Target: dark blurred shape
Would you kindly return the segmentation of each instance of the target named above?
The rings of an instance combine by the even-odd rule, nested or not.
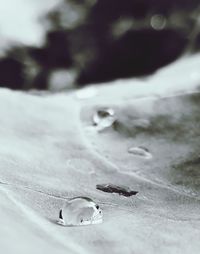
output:
[[[78,79],[78,84],[85,84],[95,82],[100,82],[109,81],[113,79],[145,75],[150,74],[158,68],[163,66],[175,60],[184,50],[188,41],[183,33],[170,29],[161,31],[157,31],[149,29],[134,31],[129,31],[120,38],[109,45],[105,48],[103,48],[98,58],[89,66],[82,71]]]
[[[69,45],[67,35],[68,34],[64,31],[52,31],[47,34],[47,39],[46,37],[47,42],[45,46],[42,48],[30,48],[29,52],[33,59],[37,61],[40,65],[45,67],[46,68],[61,68],[65,67],[67,68],[71,66],[72,64],[72,59],[69,52]]]
[[[175,60],[183,54],[195,52],[200,50],[199,20],[200,12],[200,5],[199,0],[190,1],[186,0],[125,0],[64,0],[60,4],[43,19],[43,23],[47,26],[48,30],[46,36],[46,42],[40,47],[28,47],[24,46],[13,48],[12,53],[7,52],[6,57],[0,59],[0,85],[16,89],[50,89],[56,91],[56,86],[60,89],[69,89],[73,84],[78,86],[109,81],[120,78],[144,76],[152,73],[161,67],[166,65]]]
[[[193,46],[194,46],[193,49],[195,51],[200,51],[200,33],[198,33]]]
[[[5,57],[7,58],[2,58],[0,61],[0,86],[3,87],[7,87],[13,89],[23,89],[24,81],[25,81],[24,72],[24,68],[23,64],[19,61],[11,57]]]
[[[93,22],[98,23],[102,23],[107,24],[111,23],[116,20],[122,16],[134,17],[138,19],[143,19],[149,14],[154,13],[158,13],[166,15],[170,15],[174,12],[178,10],[189,12],[199,5],[199,1],[197,0],[192,1],[184,0],[161,0],[163,1],[157,0],[125,0],[127,1],[119,0],[97,0],[90,13],[90,18]]]
[[[45,90],[48,89],[48,78],[50,74],[50,71],[47,69],[42,69],[34,78],[32,82],[31,87],[37,89],[41,90]]]
[[[37,63],[40,67],[41,69],[39,73],[34,78],[32,83],[32,87],[36,87],[35,88],[44,90],[49,88],[49,76],[52,70],[62,68],[68,68],[73,65],[72,64],[73,62],[69,49],[68,35],[65,31],[60,30],[56,31],[49,31],[46,37],[46,45],[45,45],[41,48],[35,48],[33,47],[28,50],[30,55]]]

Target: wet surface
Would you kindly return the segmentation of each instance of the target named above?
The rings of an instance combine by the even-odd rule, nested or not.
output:
[[[141,253],[191,253],[198,254],[200,246],[199,239],[200,218],[199,213],[200,204],[199,195],[198,167],[199,163],[199,107],[198,96],[189,94],[182,95],[168,96],[169,87],[163,88],[164,83],[177,89],[176,82],[172,82],[177,75],[168,73],[165,81],[161,80],[157,89],[161,89],[164,95],[160,92],[159,96],[146,97],[150,90],[155,91],[156,80],[141,82],[131,81],[124,90],[124,81],[114,86],[108,85],[100,87],[100,91],[94,99],[90,98],[83,100],[77,99],[75,93],[41,97],[28,95],[23,93],[2,90],[0,94],[0,114],[2,121],[0,129],[0,173],[1,177],[0,192],[1,197],[0,210],[1,233],[4,237],[1,241],[1,247],[7,253],[15,253],[16,247],[20,248],[19,254],[26,253],[30,246],[33,254],[40,244],[45,244],[39,253],[96,253],[101,254],[107,252],[118,254]],[[102,132],[98,132],[92,122],[93,116],[96,110],[105,107],[114,109],[116,119],[125,127],[123,131],[116,130],[113,125]],[[103,223],[86,227],[78,226],[87,223],[96,222],[96,217],[91,211],[103,209]],[[73,210],[67,205],[75,197],[91,197],[93,203],[86,198],[72,201],[73,205]],[[73,225],[68,227],[63,227],[56,224],[59,217],[68,225]],[[182,90],[182,83],[189,75],[186,70],[180,74]],[[149,159],[145,159],[146,153],[150,153],[153,157]],[[133,148],[134,153],[128,153],[129,148]],[[145,94],[142,98],[137,98],[138,94]],[[125,199],[124,195],[134,195]],[[115,87],[115,96],[111,93]],[[97,184],[101,189],[97,189]]]

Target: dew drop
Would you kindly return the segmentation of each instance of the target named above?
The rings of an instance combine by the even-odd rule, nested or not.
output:
[[[98,109],[96,113],[93,115],[93,119],[94,125],[96,125],[100,131],[101,130],[107,128],[113,125],[113,124],[115,120],[115,113],[113,109],[111,108],[100,108],[102,109]]]
[[[102,223],[103,217],[102,211],[99,206],[92,199],[85,197],[75,197],[66,202],[62,209],[60,209],[59,214],[59,219],[58,224],[65,226],[78,226],[94,224],[98,224]]]
[[[128,152],[136,156],[142,157],[146,159],[152,159],[152,155],[147,148],[140,146],[138,147],[132,147],[128,149]]]

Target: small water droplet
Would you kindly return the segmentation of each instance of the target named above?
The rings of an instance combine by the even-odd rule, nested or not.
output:
[[[93,97],[97,95],[97,89],[93,87],[89,87],[81,89],[80,89],[76,91],[76,97],[79,99],[88,99]]]
[[[93,121],[94,123],[98,128],[100,130],[110,127],[114,123],[115,119],[115,113],[113,109],[111,108],[100,108],[102,109],[98,109],[96,113],[93,116]]]
[[[136,156],[142,157],[146,159],[152,159],[152,155],[147,148],[140,146],[138,147],[132,147],[128,149],[128,152],[135,155]]]
[[[103,216],[102,211],[99,206],[92,199],[85,197],[75,197],[66,202],[62,209],[59,212],[59,219],[58,224],[60,224],[66,226],[78,226],[103,223],[102,222]]]

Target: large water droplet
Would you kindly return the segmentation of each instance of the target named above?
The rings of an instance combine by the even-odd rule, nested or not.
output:
[[[85,197],[75,197],[66,202],[63,208],[60,210],[59,215],[59,219],[58,223],[65,226],[78,226],[103,223],[102,222],[102,211],[99,207],[92,199]]]
[[[100,108],[102,109],[98,109],[96,113],[94,114],[93,119],[94,124],[98,127],[99,130],[101,130],[109,127],[112,126],[115,120],[115,113],[113,109],[111,108]]]
[[[146,159],[152,159],[152,155],[147,148],[140,146],[138,147],[132,147],[128,149],[128,152],[136,156],[142,157]]]

